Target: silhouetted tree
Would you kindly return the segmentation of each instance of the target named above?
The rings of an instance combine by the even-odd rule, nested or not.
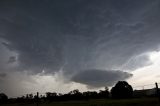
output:
[[[131,85],[130,85],[125,81],[118,81],[118,82],[111,90],[111,94],[113,98],[131,98],[133,94],[133,90]]]
[[[75,100],[81,100],[83,95],[82,95],[81,91],[80,93],[78,89],[76,89],[74,90],[69,92],[68,94],[70,98],[70,99]]]
[[[98,98],[98,93],[95,91],[86,91],[88,92],[83,92],[83,95],[84,99],[88,100],[89,99],[94,99]]]
[[[50,101],[53,101],[57,99],[57,93],[53,92],[55,93],[47,92],[46,95],[46,99]]]
[[[6,94],[2,93],[0,93],[0,103],[6,103],[8,99],[8,96]]]

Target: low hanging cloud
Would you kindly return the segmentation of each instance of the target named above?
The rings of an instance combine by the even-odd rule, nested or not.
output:
[[[74,76],[73,76],[71,80],[76,82],[79,83],[85,84],[90,87],[98,87],[111,86],[117,82],[117,81],[121,80],[125,80],[133,76],[132,75],[132,74],[126,72],[113,70],[102,70],[95,69],[91,70],[86,70],[78,73]]]

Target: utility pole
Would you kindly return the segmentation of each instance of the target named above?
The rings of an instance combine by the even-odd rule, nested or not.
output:
[[[39,92],[37,92],[37,95],[36,106],[40,106],[38,105],[39,99]]]
[[[156,87],[156,95],[159,99],[160,102],[160,94],[158,86],[158,83],[157,82],[155,83]]]

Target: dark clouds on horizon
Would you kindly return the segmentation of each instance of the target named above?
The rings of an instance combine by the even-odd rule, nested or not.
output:
[[[133,71],[138,68],[151,64],[146,54],[147,52],[159,50],[160,32],[160,17],[159,13],[160,7],[160,0],[87,0],[16,0],[8,1],[2,0],[0,3],[0,37],[2,40],[4,46],[13,52],[17,53],[8,57],[7,64],[18,63],[16,70],[25,71],[30,71],[34,73],[40,73],[43,69],[48,73],[52,73],[57,72],[62,69],[66,76],[75,75],[76,79],[76,82],[81,82],[85,84],[92,85],[92,83],[83,80],[79,77],[85,75],[85,70],[94,69],[105,70],[129,70]],[[116,75],[131,75],[128,73],[118,72]],[[111,71],[106,71],[106,75],[115,73]],[[97,82],[93,85],[100,83],[101,79],[97,79]],[[109,83],[113,79],[106,78]],[[91,78],[97,75],[92,74]],[[81,74],[80,70],[84,70]],[[127,76],[122,79],[128,78]],[[102,85],[108,82],[101,84]],[[100,72],[99,76],[101,76]]]

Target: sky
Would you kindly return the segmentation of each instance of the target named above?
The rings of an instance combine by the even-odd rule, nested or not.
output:
[[[118,81],[123,80],[127,81],[134,86],[139,86],[147,84],[153,84],[160,80],[160,21],[160,0],[1,0],[0,3],[0,92],[4,92],[10,97],[23,95],[27,93],[38,92],[44,93],[45,91],[65,93],[77,88],[81,91],[102,89],[106,86],[111,87]]]

